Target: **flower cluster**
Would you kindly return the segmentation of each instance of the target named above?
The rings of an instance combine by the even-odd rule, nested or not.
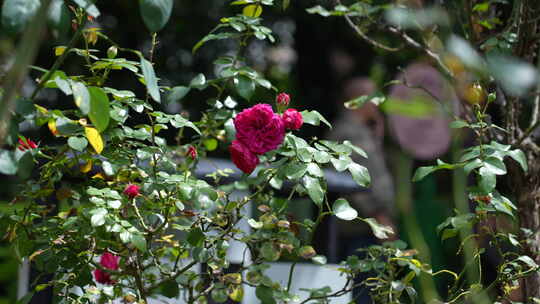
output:
[[[105,252],[100,259],[100,264],[103,268],[113,270],[118,270],[119,266],[119,257],[108,252]],[[111,275],[107,272],[97,268],[94,272],[95,279],[98,283],[111,285],[115,283],[115,281],[111,279]]]
[[[286,110],[282,115],[275,113],[269,104],[258,104],[243,111],[237,115],[234,121],[236,132],[236,140],[234,140],[229,148],[232,160],[239,169],[248,174],[252,172],[259,163],[258,156],[275,149],[282,144],[287,129],[296,130],[300,128],[303,123],[302,115],[297,110],[291,109]],[[287,94],[287,105],[289,100]]]

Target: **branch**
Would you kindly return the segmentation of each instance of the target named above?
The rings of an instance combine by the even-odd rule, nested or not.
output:
[[[410,36],[405,32],[397,27],[391,26],[387,26],[386,29],[390,32],[396,35],[402,39],[406,44],[412,47],[425,53],[426,55],[434,60],[445,75],[445,76],[451,80],[455,79],[453,74],[444,63],[440,55],[433,51],[428,47],[420,43]]]

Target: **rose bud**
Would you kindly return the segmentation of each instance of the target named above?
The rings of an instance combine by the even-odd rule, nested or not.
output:
[[[197,157],[197,151],[195,147],[193,146],[189,146],[188,150],[186,154],[188,156],[193,160],[195,160]]]
[[[280,106],[286,107],[289,105],[290,101],[290,96],[287,94],[283,92],[276,96],[276,103]]]
[[[131,199],[132,199],[140,194],[139,191],[140,187],[138,185],[132,184],[130,184],[126,186],[123,193]]]

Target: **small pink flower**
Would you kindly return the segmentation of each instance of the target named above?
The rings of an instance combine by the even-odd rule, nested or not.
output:
[[[290,96],[286,93],[282,92],[276,96],[276,102],[278,105],[285,106],[285,107],[289,105],[290,100]]]
[[[189,146],[188,150],[186,154],[188,156],[193,160],[195,160],[197,157],[197,151],[195,147],[193,146]]]
[[[140,187],[138,185],[132,184],[130,184],[126,186],[123,193],[129,197],[131,199],[132,199],[140,194],[139,191]]]
[[[283,113],[282,118],[286,129],[295,130],[297,130],[302,126],[303,122],[303,118],[300,112],[299,112],[295,109],[288,109]]]
[[[236,132],[236,139],[255,154],[262,154],[275,149],[283,142],[285,134],[285,129],[284,124],[279,115],[273,112],[272,107],[267,104],[258,104],[245,110],[244,110],[236,116],[234,121]]]
[[[229,148],[231,155],[232,160],[235,165],[246,174],[250,174],[255,168],[259,162],[257,155],[252,152],[244,145],[238,140],[234,140]]]
[[[112,254],[106,251],[100,258],[100,265],[104,268],[112,270],[118,270],[119,266],[119,257]],[[115,283],[115,281],[111,279],[111,275],[107,272],[100,269],[94,270],[94,275],[95,279],[98,283],[111,285]]]
[[[30,149],[34,149],[38,148],[38,145],[33,141],[29,139],[25,138],[21,139],[20,137],[18,141],[19,144],[18,149],[21,151],[25,151]]]

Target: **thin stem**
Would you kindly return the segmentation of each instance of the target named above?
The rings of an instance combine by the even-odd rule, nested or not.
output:
[[[287,287],[287,292],[289,292],[292,284],[292,281],[295,267],[297,263],[296,261],[294,262],[293,262],[290,268],[289,273]]]

